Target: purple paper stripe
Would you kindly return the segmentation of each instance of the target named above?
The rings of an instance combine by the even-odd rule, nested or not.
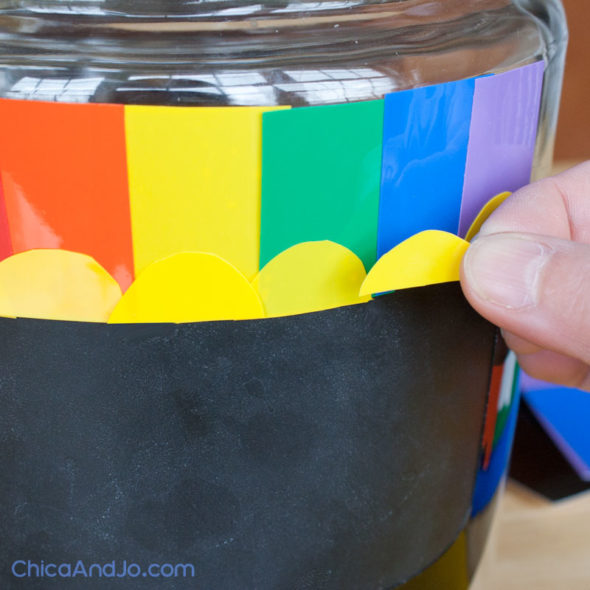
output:
[[[555,384],[539,380],[532,377],[527,374],[521,370],[520,389],[522,393],[526,393],[530,391],[535,391],[549,389],[553,389],[557,386]]]
[[[460,218],[459,235],[463,237],[480,210],[493,196],[505,191],[515,191],[530,182],[537,131],[541,94],[545,64],[541,61],[501,74],[480,78],[476,80]]]

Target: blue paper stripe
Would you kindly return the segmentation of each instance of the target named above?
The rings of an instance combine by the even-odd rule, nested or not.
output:
[[[436,229],[458,234],[462,195],[475,83],[475,78],[389,94],[385,96],[383,156],[378,229],[378,256],[383,255],[402,241],[423,230]]]

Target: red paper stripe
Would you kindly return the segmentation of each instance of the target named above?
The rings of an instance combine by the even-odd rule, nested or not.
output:
[[[502,381],[504,366],[500,365],[493,367],[486,417],[484,426],[483,443],[484,454],[483,467],[484,471],[488,469],[492,453],[498,412],[498,406]]]
[[[119,105],[66,104],[8,100],[0,100],[0,167],[12,245],[15,252],[38,248],[60,248],[88,254],[96,259],[125,288],[133,281],[133,265],[124,126],[124,108]]]

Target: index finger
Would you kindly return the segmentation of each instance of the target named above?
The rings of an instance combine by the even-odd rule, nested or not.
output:
[[[555,237],[590,244],[590,162],[585,162],[556,176],[547,178],[527,186],[516,192],[494,212],[481,228],[480,235],[508,232],[530,233]]]

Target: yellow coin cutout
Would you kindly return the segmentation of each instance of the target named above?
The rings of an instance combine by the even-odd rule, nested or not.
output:
[[[470,242],[480,230],[484,223],[490,216],[512,193],[510,192],[504,192],[497,195],[488,201],[480,211],[470,227],[464,239]]]
[[[219,320],[234,320],[260,318],[264,316],[264,308],[256,292],[243,274],[225,260],[213,254],[197,252],[187,252],[173,255],[150,265],[141,273],[122,298],[109,319],[109,323],[128,323],[167,322],[174,323]]]
[[[74,321],[105,322],[121,297],[121,291],[117,282],[92,258],[86,255],[57,249],[38,249],[16,254],[0,262],[0,315],[5,316]]]
[[[447,282],[458,281],[461,261],[470,244],[453,234],[437,230],[428,230],[419,233],[404,241],[380,258],[368,274],[360,290],[360,295],[376,294],[396,290]]]
[[[370,299],[366,297],[359,297],[359,289],[366,275],[362,261],[352,252],[343,246],[330,241],[316,241],[300,243],[284,251],[268,262],[255,278],[252,283],[262,298],[268,317],[285,316],[316,311],[365,302]]]

